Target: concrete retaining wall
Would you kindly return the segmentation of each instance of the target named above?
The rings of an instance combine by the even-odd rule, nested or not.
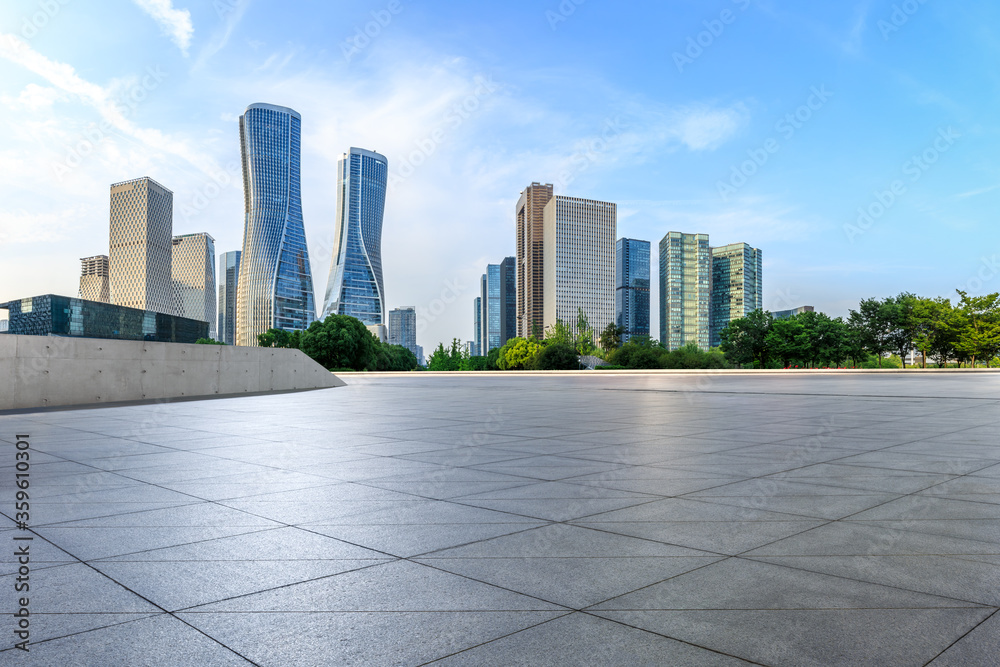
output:
[[[345,383],[298,350],[34,336],[4,335],[0,336],[0,410],[21,409],[174,398],[218,397],[257,393],[339,387]]]

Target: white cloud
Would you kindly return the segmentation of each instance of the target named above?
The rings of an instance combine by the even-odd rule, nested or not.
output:
[[[200,69],[217,53],[227,45],[231,36],[240,22],[249,4],[249,1],[236,3],[235,6],[226,5],[229,10],[226,14],[223,26],[213,34],[209,41],[201,51],[193,67],[194,70]],[[263,42],[254,42],[250,45],[256,50],[255,44],[263,45]]]
[[[171,0],[132,0],[159,24],[161,28],[181,50],[186,57],[194,31],[189,10],[179,10],[173,7]]]
[[[120,99],[115,97],[116,86],[106,88],[85,80],[78,75],[72,66],[51,60],[34,50],[16,35],[0,35],[0,56],[29,70],[47,80],[58,89],[73,96],[98,111],[104,122],[121,133],[141,142],[154,149],[180,157],[207,174],[218,173],[218,168],[212,159],[191,146],[187,141],[175,139],[157,130],[138,127],[128,118],[132,109]],[[137,93],[141,87],[147,95],[158,86],[166,74],[151,68],[131,88]]]
[[[57,101],[66,100],[66,95],[56,88],[43,87],[30,82],[16,99],[8,96],[0,96],[0,102],[13,110],[24,110],[35,112],[51,107]]]
[[[748,112],[741,104],[727,109],[721,109],[704,106],[684,109],[676,113],[673,122],[673,135],[692,151],[714,150],[734,136],[748,121]]]

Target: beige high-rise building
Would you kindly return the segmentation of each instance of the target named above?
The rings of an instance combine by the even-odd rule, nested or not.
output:
[[[81,259],[81,275],[79,291],[80,298],[87,300],[105,303],[110,303],[109,266],[109,259],[106,254]]]
[[[516,307],[517,335],[521,337],[531,337],[535,328],[541,331],[544,325],[544,260],[543,256],[544,238],[543,215],[545,207],[553,197],[553,185],[533,183],[522,192],[516,208],[516,262],[517,288]]]
[[[617,230],[616,204],[605,202],[560,196],[554,196],[543,209],[543,325],[546,330],[555,325],[558,320],[576,330],[581,309],[595,335],[595,339],[607,326],[615,321],[615,261]]]
[[[216,338],[216,282],[214,238],[205,232],[178,236],[172,238],[172,277],[174,309],[177,316],[209,322],[209,337]]]
[[[110,221],[109,266],[110,299],[113,304],[174,315],[171,278],[172,220],[172,192],[148,177],[112,184],[110,196]]]

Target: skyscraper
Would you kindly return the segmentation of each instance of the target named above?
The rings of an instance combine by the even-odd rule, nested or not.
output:
[[[543,215],[546,206],[553,197],[553,185],[533,183],[522,192],[516,207],[516,254],[517,290],[516,307],[517,331],[519,336],[527,338],[532,336],[536,330],[540,333],[543,327],[544,313],[544,259],[543,255],[544,239]]]
[[[389,311],[388,318],[388,344],[404,346],[417,356],[419,351],[416,342],[416,332],[417,326],[416,309],[412,307],[404,307]]]
[[[241,251],[231,251],[220,255],[219,259],[218,302],[218,340],[230,345],[235,345],[237,289],[240,266]]]
[[[616,243],[615,284],[615,296],[616,326],[623,328],[622,343],[628,342],[633,337],[650,337],[650,270],[651,242],[625,238],[620,238]]]
[[[762,260],[761,251],[752,247],[745,243],[738,243],[712,249],[712,277],[711,330],[710,345],[715,348],[721,344],[720,333],[731,321],[742,318],[756,310],[763,310],[762,271]]]
[[[670,232],[660,241],[660,342],[670,350],[675,350],[691,342],[706,350],[710,348],[711,284],[711,252],[708,235]]]
[[[543,326],[548,329],[560,321],[576,329],[579,311],[583,312],[596,335],[615,320],[615,277],[616,205],[611,203],[555,195],[543,209],[543,237]]]
[[[387,181],[388,162],[385,157],[377,153],[358,148],[352,148],[338,162],[337,209],[334,236],[333,257],[324,300],[323,317],[333,314],[347,315],[357,318],[367,325],[385,324],[385,297],[381,259],[381,240]]]
[[[171,275],[173,193],[147,176],[111,185],[110,193],[109,296],[112,304],[167,314],[174,314]]]
[[[105,303],[110,303],[109,259],[106,254],[81,259],[81,275],[79,291],[80,298],[87,300]]]
[[[500,287],[501,291],[500,302],[500,346],[504,345],[509,340],[518,336],[517,327],[517,263],[515,257],[506,257],[500,265]]]
[[[482,331],[481,336],[482,346],[479,351],[482,356],[487,356],[492,349],[502,346],[501,318],[502,304],[501,298],[502,292],[501,265],[491,265],[487,265],[487,273],[482,276],[481,287],[482,311]]]
[[[309,258],[303,224],[300,185],[301,116],[292,109],[266,104],[252,104],[240,119],[240,127],[245,203],[245,225],[239,277],[237,283],[236,345],[257,346],[257,336],[272,328],[303,331],[314,320],[316,312]]]
[[[198,233],[173,237],[172,243],[172,275],[174,306],[175,314],[182,317],[209,323],[209,337],[214,339],[216,335],[216,288],[215,249],[213,237],[206,233]]]
[[[469,356],[481,356],[482,342],[482,312],[483,308],[482,301],[482,297],[476,297],[474,301],[474,338]]]

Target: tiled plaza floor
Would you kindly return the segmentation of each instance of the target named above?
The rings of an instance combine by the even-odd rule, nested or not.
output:
[[[1000,374],[814,375],[570,375],[346,377],[347,388],[274,396],[0,416],[0,612],[4,665],[742,665],[998,665],[1000,649]],[[13,537],[31,535],[30,654],[12,650],[17,570]],[[14,528],[15,438],[18,433],[31,436],[30,533]]]

